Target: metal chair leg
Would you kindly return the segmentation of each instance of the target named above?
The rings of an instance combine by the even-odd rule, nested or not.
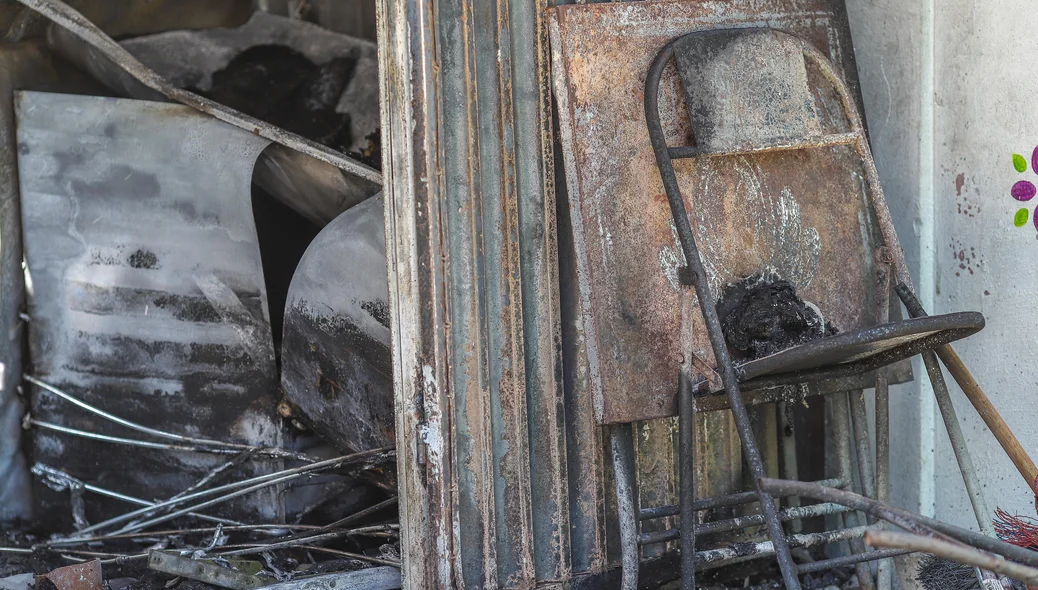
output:
[[[855,448],[851,442],[852,432],[851,424],[850,393],[840,393],[832,395],[834,429],[837,437],[842,443],[839,447],[839,477],[853,483],[852,465]],[[870,565],[863,562],[855,565],[856,572],[860,584],[864,590],[874,590],[875,586]],[[850,542],[850,549],[857,554],[866,554],[867,548],[861,539],[857,539]],[[845,515],[847,527],[855,527],[859,525],[859,513],[851,512]],[[853,489],[853,484],[849,486]]]
[[[610,426],[610,444],[612,453],[618,510],[618,522],[620,534],[622,574],[621,590],[637,590],[640,564],[640,548],[638,542],[638,515],[634,487],[635,470],[633,452],[632,429],[630,424]]]
[[[697,514],[694,506],[695,486],[694,471],[695,461],[694,457],[695,433],[695,400],[689,377],[685,372],[681,370],[679,381],[679,481],[681,574],[681,590],[695,590],[695,543]]]

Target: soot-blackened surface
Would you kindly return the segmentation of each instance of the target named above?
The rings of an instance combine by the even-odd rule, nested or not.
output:
[[[335,112],[335,106],[352,76],[356,63],[355,59],[342,57],[333,59],[322,65],[317,65],[301,53],[285,45],[261,45],[248,48],[231,60],[225,68],[213,73],[211,90],[201,93],[216,101],[340,151],[346,151],[352,140],[349,114]]]
[[[717,310],[726,341],[730,348],[751,359],[761,358],[802,343],[820,338],[836,330],[831,326],[826,326],[820,314],[798,297],[794,286],[787,281],[771,279],[761,275],[755,275],[727,285],[717,305]]]

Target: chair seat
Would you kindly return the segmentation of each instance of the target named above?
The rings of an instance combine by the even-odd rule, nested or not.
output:
[[[913,356],[922,352],[969,336],[981,330],[986,322],[980,312],[958,312],[946,314],[908,319],[836,334],[794,346],[771,355],[738,364],[736,370],[743,390],[802,383],[809,383],[874,370]],[[695,385],[698,393],[713,393],[721,390],[701,381]]]

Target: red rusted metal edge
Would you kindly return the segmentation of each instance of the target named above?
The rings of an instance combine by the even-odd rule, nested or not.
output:
[[[100,560],[93,560],[56,569],[48,573],[36,577],[36,590],[53,590],[48,583],[58,590],[102,590],[103,586]]]

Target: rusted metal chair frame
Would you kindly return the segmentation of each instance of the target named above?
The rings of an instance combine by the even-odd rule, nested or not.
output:
[[[781,520],[836,513],[823,510],[787,510],[780,516],[772,496],[760,488],[758,480],[766,474],[741,391],[745,389],[821,381],[875,370],[902,358],[929,351],[947,341],[968,335],[964,332],[943,342],[938,338],[924,338],[891,354],[881,354],[865,360],[767,376],[740,384],[748,375],[741,373],[729,354],[686,208],[673,166],[673,159],[786,150],[814,149],[854,145],[864,169],[868,192],[884,244],[881,263],[889,264],[899,287],[912,294],[912,284],[875,169],[864,128],[848,87],[825,56],[801,39],[775,31],[795,41],[802,49],[805,59],[815,65],[838,94],[850,132],[805,137],[802,141],[759,146],[741,146],[739,151],[712,153],[694,146],[669,147],[660,121],[658,96],[661,73],[674,56],[677,38],[660,51],[649,69],[645,85],[645,111],[649,134],[688,269],[688,282],[695,289],[720,374],[745,455],[755,481],[755,491],[713,499],[695,501],[693,492],[694,462],[693,433],[697,394],[709,387],[705,379],[695,383],[682,371],[679,389],[679,499],[680,530],[637,538],[637,520],[674,515],[673,507],[643,510],[635,517],[633,495],[626,470],[618,464],[617,487],[620,504],[625,588],[636,584],[641,542],[660,542],[678,537],[681,550],[681,588],[695,589],[696,539],[695,512],[713,507],[759,502],[763,516],[731,520],[714,529],[729,530],[765,523],[787,590],[800,590],[798,574],[891,557],[899,551],[879,551],[858,554],[797,566],[793,561]],[[871,461],[864,423],[863,397],[851,413],[858,441],[859,465]],[[877,402],[886,415],[887,383],[881,371],[877,372]],[[883,271],[881,301],[888,301],[890,277]],[[861,467],[862,483],[867,490],[874,489],[874,482],[866,481],[872,468]],[[621,458],[617,434],[613,436],[614,457]],[[837,486],[848,485],[848,481],[825,482]],[[877,458],[883,463],[888,460],[885,452]],[[889,451],[885,443],[880,451]],[[964,471],[968,488],[970,479]]]

